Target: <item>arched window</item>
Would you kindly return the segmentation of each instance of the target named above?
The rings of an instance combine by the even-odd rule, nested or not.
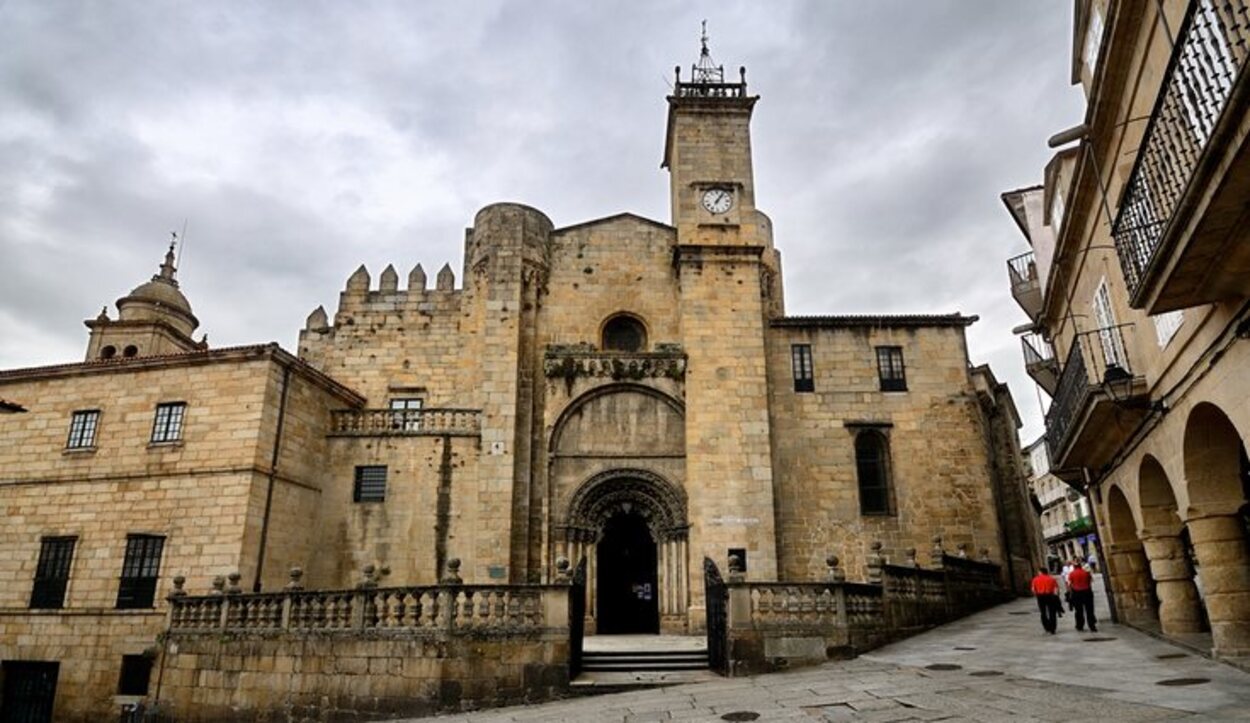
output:
[[[604,325],[602,335],[602,346],[603,350],[616,351],[634,352],[644,350],[646,346],[646,330],[642,323],[636,318],[626,315],[619,315],[612,318]]]
[[[124,348],[123,352],[123,356],[128,358],[136,356],[138,352],[138,348],[133,345],[129,345]]]
[[[100,358],[105,359],[110,359],[115,356],[117,351],[115,346],[107,345],[101,349],[99,354]]]
[[[884,435],[874,430],[863,430],[856,437],[855,444],[856,464],[861,514],[866,515],[887,515],[892,514],[891,498],[889,480],[889,463],[888,444]]]

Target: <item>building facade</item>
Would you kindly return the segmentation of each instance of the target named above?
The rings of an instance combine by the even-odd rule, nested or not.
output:
[[[1029,469],[1029,486],[1036,504],[1041,535],[1045,545],[1047,568],[1057,573],[1065,562],[1076,559],[1097,564],[1097,537],[1090,512],[1088,499],[1050,471],[1048,451],[1044,436],[1024,449]]]
[[[1027,370],[1052,399],[1046,414],[1046,439],[1053,473],[1089,496],[1110,577],[1114,606],[1120,620],[1191,639],[1207,634],[1215,654],[1235,658],[1250,654],[1250,549],[1247,518],[1250,481],[1246,444],[1250,436],[1250,176],[1247,50],[1250,45],[1250,7],[1246,2],[1078,0],[1071,61],[1072,81],[1084,88],[1089,103],[1083,123],[1050,139],[1058,151],[1046,168],[1042,185],[1006,192],[1002,198],[1033,250],[1008,262],[1013,293],[1031,318],[1023,342]]]
[[[786,316],[771,222],[756,206],[749,125],[757,98],[711,63],[705,52],[690,81],[679,78],[669,104],[663,165],[670,171],[672,217],[664,223],[625,213],[560,228],[534,208],[504,202],[481,209],[466,233],[461,283],[445,265],[431,285],[419,263],[403,285],[390,265],[373,281],[363,266],[350,276],[332,315],[318,306],[300,333],[297,357],[271,345],[213,350],[191,338],[199,323],[178,286],[171,254],[155,277],[118,301],[118,318],[94,318],[85,362],[0,372],[0,397],[24,411],[0,416],[0,580],[0,636],[8,707],[18,694],[54,705],[61,719],[110,709],[114,694],[143,695],[171,577],[185,575],[187,590],[205,592],[219,575],[239,590],[277,590],[298,566],[308,588],[352,588],[371,564],[393,585],[433,584],[454,557],[465,583],[533,583],[554,580],[557,559],[587,560],[587,631],[687,633],[704,629],[703,558],[739,557],[748,580],[820,580],[831,552],[858,576],[874,541],[897,562],[941,537],[947,549],[1000,562],[1020,582],[1037,559],[1010,395],[985,367],[970,367],[964,329],[977,318],[958,314],[889,316]]]

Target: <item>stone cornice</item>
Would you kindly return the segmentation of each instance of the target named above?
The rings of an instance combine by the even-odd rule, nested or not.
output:
[[[774,318],[768,323],[775,328],[896,328],[919,327],[967,327],[979,320],[978,315],[966,316],[958,313],[943,315],[925,315],[921,314],[903,315],[839,315],[817,316],[791,316]]]

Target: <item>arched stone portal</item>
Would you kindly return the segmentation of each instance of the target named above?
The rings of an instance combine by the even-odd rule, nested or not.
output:
[[[585,557],[589,567],[587,578],[587,632],[685,632],[690,587],[688,558],[686,497],[683,491],[653,472],[640,469],[615,469],[597,474],[583,483],[571,498],[564,527],[564,544],[567,556],[575,562]]]
[[[1187,534],[1179,516],[1176,498],[1173,489],[1161,464],[1153,456],[1145,455],[1140,466],[1138,487],[1142,524],[1139,534],[1147,555],[1159,605],[1158,616],[1163,633],[1169,635],[1202,632],[1207,625],[1198,588],[1194,582],[1194,568]]]
[[[1110,533],[1110,544],[1104,546],[1118,612],[1125,622],[1141,625],[1152,625],[1157,621],[1158,605],[1154,590],[1154,582],[1150,574],[1150,564],[1143,544],[1137,533],[1137,525],[1130,506],[1124,493],[1119,486],[1113,485],[1107,493],[1106,523]]]

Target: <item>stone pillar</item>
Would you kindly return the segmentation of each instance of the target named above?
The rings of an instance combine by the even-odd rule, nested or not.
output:
[[[1112,543],[1105,546],[1109,574],[1119,616],[1124,622],[1136,624],[1149,624],[1157,621],[1157,613],[1152,592],[1153,583],[1149,573],[1149,564],[1141,542],[1133,540],[1129,542]]]
[[[1203,628],[1202,602],[1198,594],[1180,536],[1166,531],[1141,530],[1141,534],[1145,553],[1149,559],[1150,573],[1155,583],[1155,592],[1159,601],[1158,616],[1163,633],[1168,635],[1201,632]]]
[[[1250,654],[1250,561],[1241,517],[1234,513],[1216,513],[1202,512],[1195,514],[1191,509],[1191,516],[1186,522],[1199,564],[1198,575],[1202,588],[1213,639],[1213,653],[1220,656],[1242,656]]]

